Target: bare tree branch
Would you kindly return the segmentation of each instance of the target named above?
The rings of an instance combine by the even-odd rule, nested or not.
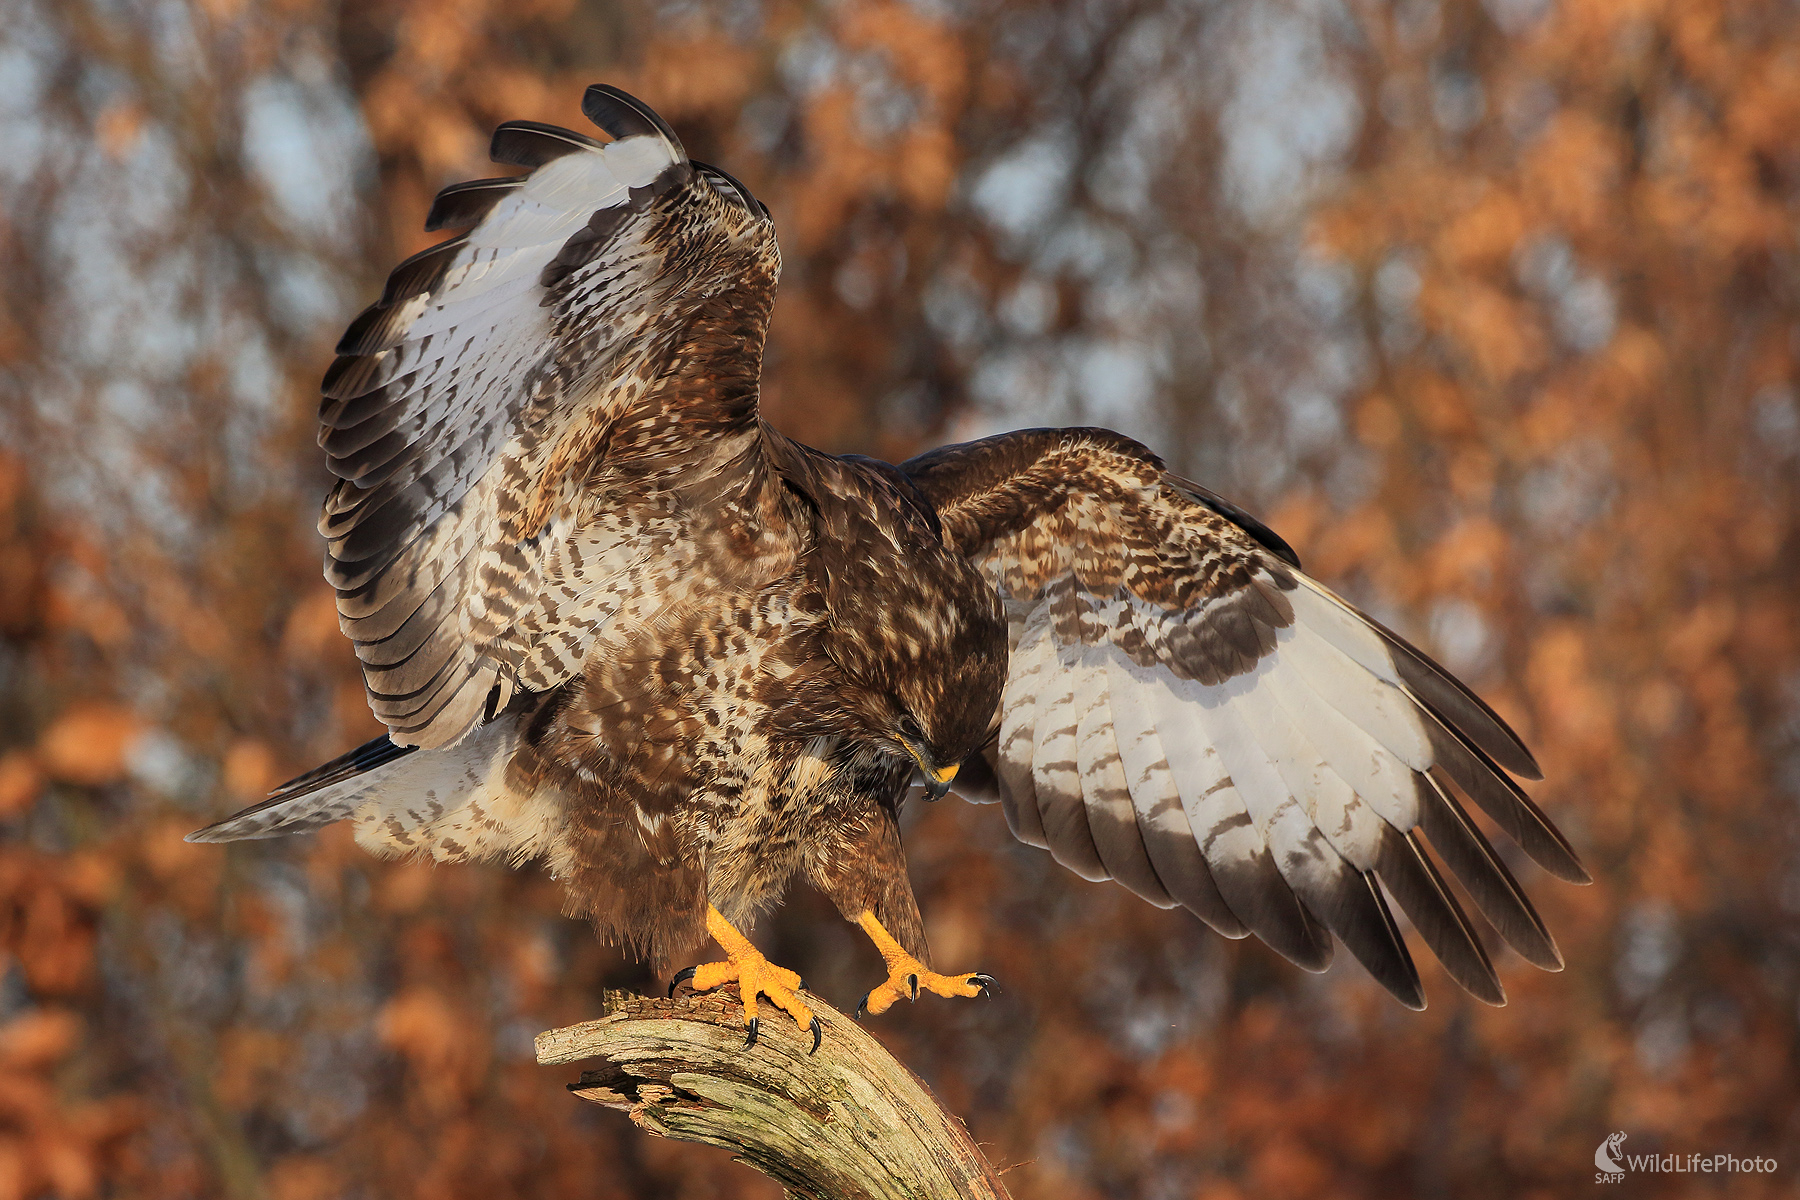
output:
[[[601,1059],[569,1089],[581,1098],[624,1112],[641,1128],[654,1135],[723,1146],[803,1200],[920,1200],[938,1197],[1009,1200],[1009,1195],[958,1119],[946,1112],[924,1084],[851,1020],[809,995],[805,998],[824,1026],[818,1053],[808,1054],[813,1039],[778,1011],[765,1014],[756,1046],[745,1048],[742,1007],[733,990],[659,1000],[613,990],[604,994],[602,1019],[540,1034],[536,1040],[538,1062],[549,1065]]]

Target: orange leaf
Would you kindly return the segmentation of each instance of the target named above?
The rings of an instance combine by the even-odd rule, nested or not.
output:
[[[43,787],[43,773],[35,756],[30,751],[16,750],[0,757],[0,816],[12,816],[24,811],[35,802]]]
[[[125,707],[105,702],[83,701],[70,706],[41,737],[38,752],[43,766],[52,778],[89,786],[98,786],[116,781],[123,776],[128,753],[144,729],[143,722]]]
[[[76,1014],[65,1009],[35,1009],[18,1016],[0,1028],[0,1062],[14,1069],[37,1070],[50,1066],[63,1058],[81,1035],[82,1022]]]

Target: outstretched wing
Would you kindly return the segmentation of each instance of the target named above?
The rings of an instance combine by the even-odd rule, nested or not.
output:
[[[935,451],[903,465],[935,505],[949,537],[1001,590],[1014,644],[990,764],[1012,831],[1087,879],[1113,878],[1157,906],[1183,906],[1229,937],[1253,932],[1301,967],[1321,971],[1331,960],[1331,932],[1405,1005],[1424,1007],[1419,977],[1382,894],[1387,888],[1455,979],[1480,999],[1499,1005],[1505,997],[1482,945],[1425,845],[1452,870],[1498,933],[1531,963],[1559,970],[1561,956],[1529,900],[1456,798],[1471,797],[1541,866],[1568,881],[1588,881],[1567,843],[1507,774],[1542,777],[1523,743],[1488,707],[1428,658],[1301,572],[1291,551],[1263,527],[1204,489],[1169,474],[1149,450],[1109,430],[1028,430]]]
[[[324,382],[320,441],[339,480],[319,520],[343,628],[356,644],[373,709],[400,745],[443,746],[504,705],[515,687],[542,690],[568,679],[579,667],[589,607],[604,606],[607,581],[641,560],[656,536],[649,519],[620,520],[594,488],[597,464],[637,461],[637,502],[658,483],[741,453],[758,432],[755,388],[780,259],[766,211],[729,176],[691,161],[661,118],[622,92],[598,86],[588,90],[583,111],[616,139],[606,144],[570,131],[528,122],[505,123],[493,135],[492,158],[532,169],[525,175],[455,185],[438,195],[426,228],[472,227],[395,268],[380,300],[350,324]]]

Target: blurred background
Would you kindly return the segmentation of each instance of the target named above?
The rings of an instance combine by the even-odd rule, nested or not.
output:
[[[656,982],[560,914],[556,887],[530,873],[378,863],[339,829],[292,841],[188,847],[179,836],[377,732],[319,569],[316,386],[336,337],[398,259],[436,240],[419,229],[436,188],[482,174],[491,126],[518,117],[579,127],[582,88],[606,80],[645,97],[699,156],[739,174],[774,213],[786,258],[763,405],[775,425],[820,447],[891,457],[1020,425],[1084,422],[1118,427],[1271,522],[1322,577],[1457,670],[1527,736],[1548,775],[1532,792],[1575,842],[1597,882],[1578,890],[1517,864],[1569,959],[1561,975],[1540,974],[1494,943],[1512,1005],[1485,1009],[1421,958],[1432,1008],[1402,1011],[1347,956],[1318,978],[1012,845],[998,811],[948,802],[907,815],[911,866],[939,963],[1000,976],[992,1004],[921,1000],[872,1026],[967,1121],[1020,1199],[1592,1196],[1595,1145],[1622,1129],[1628,1151],[1775,1156],[1775,1176],[1631,1176],[1620,1195],[1791,1195],[1800,1172],[1800,403],[1800,6],[1763,0],[0,0],[0,1198],[776,1197],[779,1190],[718,1152],[656,1141],[562,1091],[573,1072],[533,1064],[531,1035],[596,1013],[600,987]],[[825,903],[803,891],[758,936],[837,1005],[853,1005],[881,964]]]

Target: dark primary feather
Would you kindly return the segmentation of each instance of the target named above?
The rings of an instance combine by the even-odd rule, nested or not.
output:
[[[405,260],[390,273],[379,305],[390,308],[400,301],[429,293],[441,282],[454,256],[466,245],[467,237],[465,233],[421,251]]]
[[[611,85],[599,84],[590,86],[583,95],[582,111],[594,124],[618,139],[655,133],[666,142],[675,158],[682,159],[686,157],[682,144],[674,131],[660,115],[636,98]]]
[[[1526,960],[1546,970],[1562,970],[1563,958],[1543,921],[1517,881],[1453,795],[1430,771],[1417,776],[1420,782],[1420,828],[1436,852],[1469,893],[1479,911],[1506,943]]]
[[[1293,964],[1313,973],[1326,971],[1334,957],[1331,932],[1309,908],[1282,875],[1268,849],[1260,845],[1248,853],[1213,862],[1216,885],[1232,913],[1245,928]],[[1205,851],[1217,846],[1211,836],[1228,831],[1216,827],[1200,842]],[[1244,816],[1241,825],[1247,829],[1252,821]]]
[[[1542,780],[1542,771],[1522,740],[1491,708],[1460,681],[1383,624],[1365,615],[1366,622],[1382,635],[1394,652],[1394,663],[1402,679],[1420,701],[1439,715],[1445,727],[1457,731],[1509,772],[1529,780]]]
[[[601,144],[585,135],[559,127],[532,121],[508,121],[497,127],[491,138],[489,156],[493,162],[530,168],[536,168],[572,153],[601,148]]]
[[[433,232],[446,228],[459,228],[476,224],[486,217],[500,200],[520,187],[524,181],[523,177],[513,176],[469,181],[444,187],[435,197],[424,226],[425,231]],[[341,349],[337,353],[347,353]]]
[[[1471,798],[1541,867],[1565,881],[1586,885],[1591,879],[1562,835],[1521,789],[1459,728],[1449,725],[1441,715],[1432,710],[1428,734],[1440,768]]]
[[[1339,938],[1368,972],[1402,1004],[1416,1011],[1426,1008],[1424,991],[1415,965],[1372,872],[1358,872],[1340,859],[1332,865],[1336,878],[1329,884],[1301,895],[1304,903]]]
[[[334,351],[336,355],[350,357],[374,354],[396,344],[413,318],[403,309],[377,302],[365,309],[350,325],[340,339]],[[333,419],[326,422],[325,428],[330,429],[343,424],[354,424]],[[333,406],[331,415],[334,419],[341,411],[341,406]]]
[[[1479,937],[1452,892],[1441,877],[1415,830],[1403,833],[1388,826],[1384,833],[1377,860],[1377,874],[1452,978],[1477,998],[1496,1007],[1505,1004],[1504,990]]]
[[[730,189],[731,194],[751,213],[766,218],[769,212],[737,178],[720,168],[705,163],[693,162],[693,167],[704,175],[710,176]]]

